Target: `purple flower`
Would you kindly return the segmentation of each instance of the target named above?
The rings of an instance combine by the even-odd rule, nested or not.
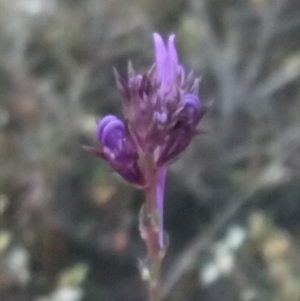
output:
[[[132,140],[126,131],[124,123],[116,117],[112,115],[108,115],[98,122],[97,127],[97,139],[101,142],[101,146],[97,148],[93,147],[86,148],[95,155],[105,160],[109,163],[113,170],[123,177],[124,179],[138,187],[145,187],[145,181],[142,173],[138,165],[138,154],[135,143]]]
[[[98,148],[89,148],[95,155],[107,161],[111,168],[129,182],[140,188],[144,188],[153,185],[153,177],[157,177],[157,208],[160,221],[159,245],[163,245],[162,223],[163,215],[163,194],[167,165],[186,149],[197,132],[196,126],[206,112],[206,108],[200,101],[198,95],[199,79],[190,74],[187,78],[183,68],[178,62],[178,55],[174,44],[175,35],[170,35],[166,44],[158,33],[153,33],[154,43],[155,63],[145,74],[136,74],[131,64],[128,65],[128,76],[123,80],[115,70],[116,83],[122,99],[124,122],[112,115],[108,115],[98,122],[97,131],[97,137],[101,144]]]
[[[196,127],[206,111],[205,107],[201,104],[197,95],[199,83],[199,79],[194,79],[191,74],[185,79],[184,70],[178,63],[178,57],[174,42],[175,36],[171,34],[166,45],[159,34],[154,33],[155,65],[147,73],[137,76],[130,63],[128,69],[128,79],[122,79],[115,70],[117,86],[121,94],[123,102],[123,111],[126,122],[127,121],[130,134],[142,153],[154,154],[154,159],[158,166],[165,165],[187,147],[193,137],[196,133]]]
[[[153,34],[154,42],[155,53],[156,67],[156,77],[157,81],[161,83],[161,88],[167,88],[171,86],[174,82],[174,80],[179,68],[178,61],[178,57],[176,49],[174,44],[175,36],[173,33],[171,36],[169,36],[167,45],[165,45],[160,35],[156,33]]]

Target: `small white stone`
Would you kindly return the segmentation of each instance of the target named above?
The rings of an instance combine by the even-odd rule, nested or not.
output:
[[[55,4],[56,0],[18,0],[16,4],[17,9],[21,10],[20,11],[32,16],[35,16],[43,14],[48,13],[54,9]]]
[[[219,269],[222,274],[228,274],[233,270],[234,264],[234,257],[232,253],[230,252],[226,252],[228,253],[224,253],[216,258],[216,265],[217,265]]]
[[[30,279],[29,264],[29,255],[26,249],[21,247],[16,247],[16,248],[12,250],[8,256],[6,263],[7,267],[18,282],[21,285],[26,285]]]
[[[83,295],[83,292],[81,288],[77,287],[64,287],[59,289],[55,292],[54,292],[50,298],[51,301],[80,301]]]
[[[203,285],[205,285],[207,286],[211,284],[217,280],[220,276],[220,272],[219,268],[215,263],[211,262],[204,267],[201,273],[201,278]]]
[[[236,250],[241,246],[244,241],[246,237],[246,232],[242,227],[236,226],[234,226],[230,228],[224,240],[225,243],[230,249],[235,251]]]

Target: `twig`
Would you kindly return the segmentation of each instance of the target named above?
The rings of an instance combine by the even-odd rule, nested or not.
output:
[[[163,291],[162,292],[163,298],[167,296],[177,283],[184,274],[192,268],[196,259],[203,250],[207,249],[212,242],[214,238],[241,209],[249,200],[251,200],[253,195],[257,192],[260,187],[259,181],[249,189],[248,193],[241,198],[232,202],[229,206],[226,212],[219,215],[215,218],[211,228],[203,234],[204,233],[199,234],[190,244],[186,249],[179,257],[176,261],[173,266],[168,273],[166,277],[166,282],[163,287]]]
[[[268,50],[276,32],[276,24],[278,20],[278,17],[282,9],[286,2],[282,0],[276,0],[276,3],[271,8],[266,10],[265,13],[264,18],[262,18],[262,26],[260,31],[261,33],[258,39],[256,50],[253,53],[252,57],[247,65],[245,72],[243,81],[241,85],[240,95],[247,95],[247,92],[251,87],[257,78],[260,73],[263,63],[268,54]]]

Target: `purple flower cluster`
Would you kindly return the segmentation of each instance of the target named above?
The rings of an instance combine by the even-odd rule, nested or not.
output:
[[[192,73],[186,77],[183,67],[178,62],[178,56],[174,43],[175,35],[170,35],[166,44],[158,33],[154,33],[155,64],[146,74],[136,74],[130,62],[128,68],[128,76],[123,80],[115,70],[117,86],[122,98],[124,122],[113,115],[108,115],[99,121],[97,127],[97,137],[101,144],[98,148],[89,148],[94,154],[108,162],[112,169],[129,182],[138,187],[143,188],[149,184],[149,177],[145,169],[151,161],[151,166],[158,171],[162,169],[182,152],[186,149],[197,132],[197,125],[207,110],[198,98],[199,79],[193,77]]]

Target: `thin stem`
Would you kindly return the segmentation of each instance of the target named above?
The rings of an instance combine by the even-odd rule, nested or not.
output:
[[[143,214],[141,220],[141,228],[144,233],[142,236],[144,238],[147,248],[147,259],[149,275],[149,301],[161,301],[160,279],[162,256],[162,250],[160,244],[160,221],[162,217],[159,215],[158,208],[157,198],[158,196],[157,192],[159,179],[160,179],[159,171],[149,164],[147,168],[148,180],[149,185],[145,190],[145,196],[146,200]]]
[[[160,268],[161,262],[159,254],[160,253],[159,240],[159,229],[157,212],[156,205],[156,185],[155,181],[145,190],[146,204],[145,203],[146,215],[146,230],[147,232],[145,241],[146,242],[148,257],[149,281],[149,287],[150,301],[160,301]]]
[[[159,221],[159,244],[161,249],[166,249],[164,238],[164,195],[166,176],[167,172],[167,168],[165,167],[161,167],[158,172],[157,186],[156,189],[156,204],[158,213]]]

